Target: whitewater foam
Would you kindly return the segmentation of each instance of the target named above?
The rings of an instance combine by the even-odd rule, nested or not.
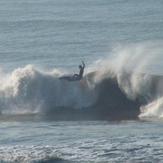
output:
[[[85,79],[85,83],[79,82],[73,82],[61,81],[58,77],[62,74],[56,71],[48,72],[43,72],[37,69],[33,65],[28,65],[23,68],[19,68],[15,70],[10,74],[7,74],[1,81],[0,97],[1,109],[2,113],[12,113],[12,111],[18,113],[45,111],[52,108],[59,107],[71,107],[80,108],[88,106],[92,101],[90,98],[91,94],[91,90],[88,86]]]

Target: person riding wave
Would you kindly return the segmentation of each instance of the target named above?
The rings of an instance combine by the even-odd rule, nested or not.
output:
[[[83,77],[85,65],[83,61],[82,60],[82,65],[79,65],[79,74],[75,74],[73,75],[74,79],[79,80],[81,80]]]
[[[77,81],[82,79],[83,77],[85,65],[85,64],[82,60],[82,65],[79,65],[79,74],[75,74],[72,76],[65,76],[58,78],[61,79],[62,79],[70,81]]]

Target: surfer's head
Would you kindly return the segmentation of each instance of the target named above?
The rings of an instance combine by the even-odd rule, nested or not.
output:
[[[79,65],[79,69],[83,68],[81,67],[83,66]]]

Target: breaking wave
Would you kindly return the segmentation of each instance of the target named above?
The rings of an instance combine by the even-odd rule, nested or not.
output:
[[[49,71],[42,71],[32,65],[28,65],[22,68],[18,68],[10,73],[5,73],[1,70],[0,85],[0,110],[2,115],[7,114],[25,114],[30,113],[46,115],[52,115],[53,118],[65,119],[134,119],[139,117],[141,118],[150,116],[161,117],[163,116],[163,108],[162,110],[163,102],[163,91],[162,87],[163,81],[163,76],[151,75],[157,72],[151,67],[160,60],[160,55],[163,51],[162,47],[163,43],[159,42],[153,43],[147,42],[149,43],[125,45],[113,48],[110,57],[106,57],[97,61],[89,67],[88,66],[84,78],[80,81],[71,82],[59,79],[60,76],[64,75],[64,72],[56,69]]]

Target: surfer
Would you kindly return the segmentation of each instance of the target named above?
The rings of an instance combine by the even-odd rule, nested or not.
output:
[[[82,79],[83,77],[85,65],[85,64],[82,60],[82,65],[79,65],[79,74],[75,74],[71,76],[63,76],[58,79],[62,79],[70,81],[77,81]]]
[[[83,77],[85,65],[85,64],[82,60],[82,65],[79,65],[79,74],[75,74],[73,75],[74,79],[81,80]]]

